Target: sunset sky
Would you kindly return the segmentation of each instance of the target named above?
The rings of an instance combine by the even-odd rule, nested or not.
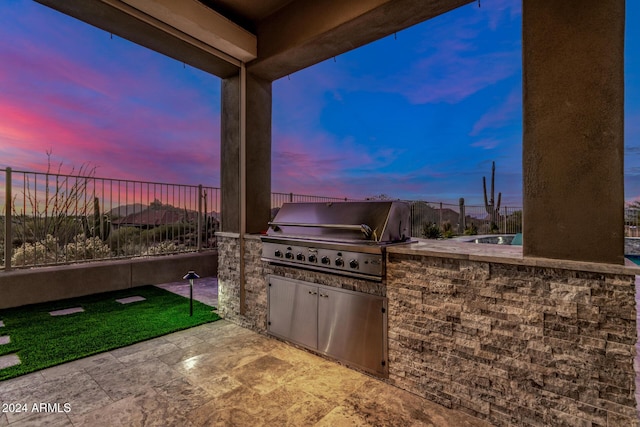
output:
[[[522,123],[521,0],[483,0],[479,9],[477,2],[273,82],[273,191],[358,198],[385,194],[393,198],[454,202],[463,196],[470,204],[482,202],[482,176],[490,176],[492,160],[496,162],[496,188],[503,193],[503,206],[520,206],[522,198]],[[86,163],[96,167],[95,176],[220,186],[220,79],[95,28],[29,0],[1,0],[0,9],[0,167],[40,171],[46,170],[48,150],[55,165],[62,163],[65,173]],[[640,198],[640,24],[640,1],[627,1],[625,116],[625,199]]]

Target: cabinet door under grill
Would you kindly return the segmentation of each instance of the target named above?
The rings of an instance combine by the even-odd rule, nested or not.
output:
[[[301,283],[295,283],[272,276],[269,281],[268,326],[269,333],[311,348],[317,348],[317,312],[318,288]]]
[[[386,302],[384,298],[341,290],[334,290],[320,287],[318,303],[318,350],[344,361],[350,362],[368,371],[383,375],[388,371],[386,364],[386,323],[385,319]]]

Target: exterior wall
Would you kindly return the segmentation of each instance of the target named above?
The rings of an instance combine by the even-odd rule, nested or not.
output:
[[[180,281],[188,270],[194,270],[202,277],[215,276],[217,272],[217,251],[210,252],[118,261],[109,261],[63,266],[35,268],[28,270],[14,270],[0,273],[0,309],[15,307],[31,304],[64,299],[145,285]]]
[[[635,276],[587,272],[427,256],[390,253],[387,266],[387,294],[389,301],[389,338],[390,380],[392,384],[450,408],[461,410],[499,425],[569,425],[636,426],[634,357],[636,336]]]

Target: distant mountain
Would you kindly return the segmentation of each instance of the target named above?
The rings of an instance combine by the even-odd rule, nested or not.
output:
[[[124,217],[129,215],[136,214],[140,213],[149,208],[147,205],[139,204],[132,204],[119,206],[111,210],[106,213],[108,215],[112,218],[120,217]]]

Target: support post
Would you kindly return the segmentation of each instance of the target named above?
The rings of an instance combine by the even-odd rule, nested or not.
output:
[[[11,271],[12,244],[12,169],[8,166],[5,171],[6,176],[5,205],[5,224],[4,261],[4,271]]]
[[[202,204],[203,198],[203,187],[200,183],[198,186],[198,207],[197,230],[197,251],[201,251],[202,247],[203,218]]]
[[[239,97],[240,101],[239,123],[240,127],[239,132],[240,139],[239,156],[239,184],[240,188],[239,207],[240,221],[239,228],[239,270],[240,290],[239,299],[240,301],[239,314],[244,315],[246,311],[245,304],[246,299],[245,284],[245,235],[247,231],[246,226],[247,215],[246,202],[247,190],[246,175],[247,171],[246,164],[246,122],[247,118],[246,113],[247,104],[246,102],[247,92],[246,71],[245,64],[241,64],[240,71]]]
[[[617,264],[624,264],[624,48],[625,0],[568,0],[562,1],[528,0],[523,2],[523,250],[524,256]]]
[[[271,122],[272,84],[247,72],[243,64],[238,75],[222,81],[221,148],[221,191],[222,203],[221,212],[224,219],[222,232],[238,234],[238,279],[220,285],[234,287],[237,291],[239,307],[237,312],[242,316],[246,313],[245,272],[245,235],[265,232],[270,218],[271,196]]]

